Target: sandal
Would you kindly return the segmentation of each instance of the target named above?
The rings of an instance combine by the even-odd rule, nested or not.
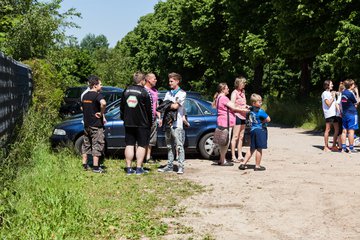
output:
[[[235,165],[231,162],[223,162],[225,163],[220,164],[222,163],[218,163],[219,166],[233,166]]]
[[[230,160],[235,163],[240,163],[244,160],[233,158],[235,159]]]
[[[258,167],[256,167],[255,166],[254,171],[262,171],[266,170],[266,168],[262,166]]]
[[[244,164],[240,164],[240,166],[238,167],[240,170],[244,170],[248,169],[248,165]]]

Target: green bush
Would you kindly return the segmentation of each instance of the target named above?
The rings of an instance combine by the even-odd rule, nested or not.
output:
[[[291,99],[280,99],[272,97],[266,98],[267,112],[270,116],[273,122],[286,125],[292,127],[302,127],[307,129],[318,130],[323,129],[325,125],[320,99],[316,98],[310,98],[302,102]]]

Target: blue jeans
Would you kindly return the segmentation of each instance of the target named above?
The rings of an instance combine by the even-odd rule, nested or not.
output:
[[[184,143],[183,141],[185,134],[184,130],[180,128],[168,128],[170,129],[166,129],[165,135],[165,139],[167,147],[168,153],[168,162],[167,166],[170,168],[173,168],[173,164],[174,158],[177,155],[176,151],[177,149],[178,153],[177,159],[179,163],[179,167],[184,168],[185,153],[184,152]]]

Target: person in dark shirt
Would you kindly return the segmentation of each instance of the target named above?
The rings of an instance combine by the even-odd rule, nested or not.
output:
[[[142,167],[143,162],[150,139],[150,131],[154,120],[152,104],[152,99],[149,93],[144,86],[145,84],[145,75],[140,72],[136,72],[133,76],[134,85],[129,86],[128,88],[124,90],[120,107],[120,116],[123,121],[124,119],[125,133],[125,140],[126,146],[125,151],[126,167],[127,174],[142,174],[147,172]],[[136,152],[136,156],[137,164],[136,171],[132,170],[131,164],[134,157],[134,153],[135,145],[137,145]]]
[[[358,91],[355,85],[354,80],[350,79],[344,81],[344,85],[346,89],[342,93],[341,99],[342,113],[342,124],[343,128],[342,137],[342,152],[348,152],[353,153],[357,151],[354,148],[354,133],[358,128],[358,116],[356,108],[359,102]],[[348,134],[349,145],[349,149],[346,148],[346,137]],[[356,96],[354,93],[355,90]]]
[[[87,93],[84,94],[81,102],[83,111],[84,129],[84,143],[82,147],[82,155],[83,167],[86,171],[88,169],[87,160],[87,155],[92,153],[93,159],[93,172],[98,173],[102,173],[105,171],[99,167],[99,158],[103,152],[105,143],[104,128],[105,119],[104,115],[106,106],[106,102],[103,96],[100,92],[102,87],[102,84],[99,77],[91,75],[88,80],[90,89]]]

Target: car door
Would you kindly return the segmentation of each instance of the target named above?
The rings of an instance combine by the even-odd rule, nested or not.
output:
[[[185,139],[184,146],[187,147],[192,148],[196,148],[198,139],[201,135],[202,134],[203,126],[206,125],[206,122],[202,112],[199,107],[196,100],[191,98],[186,98],[184,106],[185,108],[185,113],[190,124],[188,128],[184,126],[185,134]],[[161,148],[162,148],[166,147],[165,136],[165,132],[163,128],[162,127],[158,127],[158,131],[157,146]]]
[[[124,122],[119,117],[119,110],[118,108],[114,110],[115,112],[112,116],[107,119],[108,121],[106,125],[105,126],[105,135],[107,143],[107,148],[110,149],[114,149],[125,148],[125,133]]]
[[[202,134],[204,130],[206,127],[206,121],[202,112],[198,105],[197,101],[191,98],[187,98],[185,101],[185,110],[188,122],[190,123],[190,127],[184,127],[185,131],[186,138],[185,139],[185,145],[189,148],[196,148],[197,146],[198,139]]]

